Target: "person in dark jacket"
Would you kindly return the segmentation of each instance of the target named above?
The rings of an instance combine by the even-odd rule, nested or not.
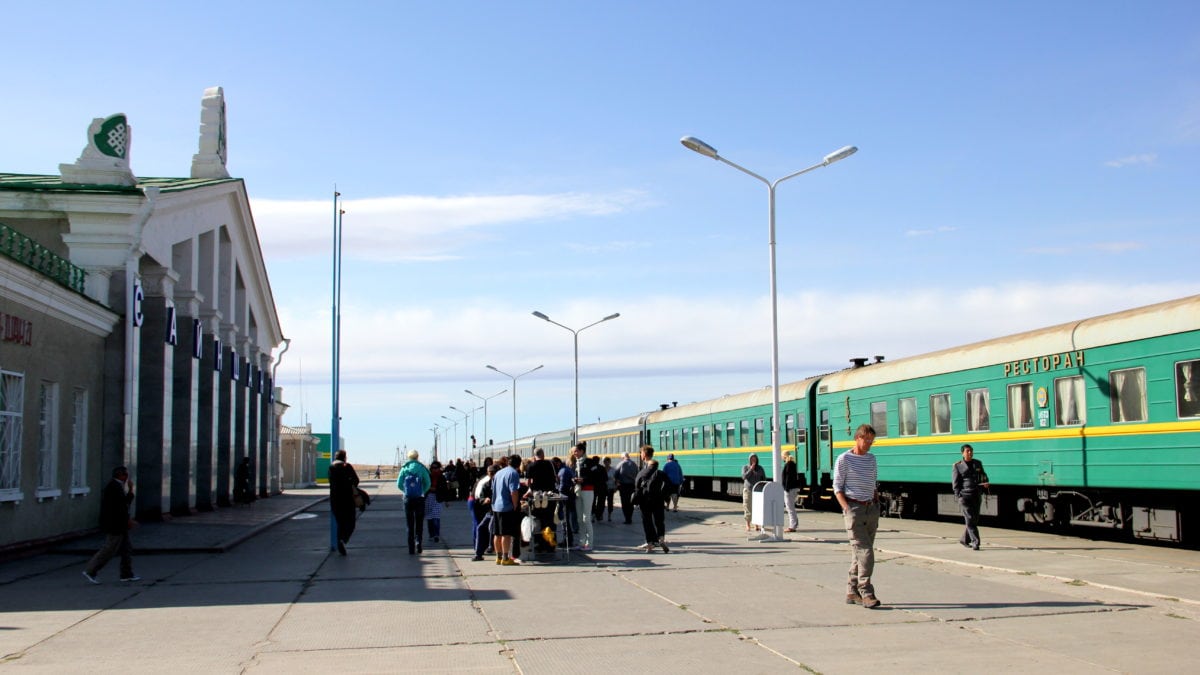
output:
[[[665,497],[670,481],[663,472],[659,470],[657,461],[653,459],[653,448],[646,444],[641,450],[643,466],[635,481],[635,493],[637,502],[642,514],[642,521],[646,543],[642,546],[649,552],[660,546],[665,554],[670,552],[665,539]]]
[[[120,554],[120,580],[126,582],[137,581],[141,578],[134,574],[132,566],[132,546],[129,532],[136,523],[129,515],[129,505],[133,502],[134,494],[127,467],[119,466],[112,470],[112,480],[102,489],[99,526],[106,538],[104,543],[90,560],[83,574],[88,581],[94,584],[101,583],[95,578],[98,573],[114,555]]]
[[[615,471],[625,524],[631,524],[634,510],[633,498],[635,481],[638,473],[638,466],[631,457],[629,453],[624,453],[623,459],[617,466]]]
[[[345,543],[348,543],[355,529],[356,521],[356,507],[354,499],[359,481],[356,469],[346,461],[346,450],[338,450],[335,455],[335,460],[330,466],[328,472],[331,510],[337,525],[337,545],[340,555],[346,555]]]
[[[978,527],[983,491],[991,485],[981,462],[973,458],[973,447],[965,443],[961,448],[962,460],[954,464],[952,475],[952,487],[954,495],[959,502],[965,521],[965,530],[959,542],[964,546],[979,551],[980,541]]]
[[[784,465],[782,471],[783,488],[785,492],[785,507],[788,518],[788,526],[784,532],[795,532],[798,527],[798,518],[796,500],[800,486],[796,461],[790,452],[783,452]]]

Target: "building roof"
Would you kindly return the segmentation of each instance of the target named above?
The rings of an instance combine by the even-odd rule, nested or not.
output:
[[[141,177],[135,186],[81,184],[75,183],[64,183],[60,175],[47,175],[0,173],[0,190],[86,193],[99,194],[140,194],[146,187],[157,187],[162,192],[179,192],[206,186],[243,180],[239,178],[225,178],[221,179],[201,178]]]

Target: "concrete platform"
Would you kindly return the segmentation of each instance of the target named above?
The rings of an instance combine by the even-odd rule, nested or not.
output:
[[[101,572],[102,586],[89,585],[80,574],[90,550],[71,549],[0,564],[0,668],[17,672],[161,672],[167,669],[216,672],[406,672],[553,673],[596,670],[611,672],[769,673],[788,671],[850,673],[882,667],[894,672],[1095,672],[1178,673],[1200,661],[1200,553],[983,528],[984,550],[972,551],[957,545],[960,524],[885,520],[878,540],[876,586],[884,605],[875,611],[843,603],[848,551],[837,514],[804,513],[800,531],[781,542],[747,541],[738,505],[683,499],[681,512],[667,514],[671,554],[640,552],[641,527],[616,520],[596,524],[597,551],[560,560],[505,567],[469,559],[469,517],[462,502],[445,505],[442,543],[426,542],[425,553],[410,557],[405,546],[402,500],[390,482],[366,484],[378,494],[362,518],[345,558],[328,550],[328,509],[319,490],[275,503],[273,516],[204,514],[135,531],[137,584],[115,582],[116,562]],[[139,555],[149,543],[157,555]]]

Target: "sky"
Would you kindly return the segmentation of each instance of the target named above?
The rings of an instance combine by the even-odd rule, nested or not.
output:
[[[428,455],[438,435],[441,458],[463,453],[467,431],[502,443],[516,436],[571,428],[575,417],[573,334],[531,315],[536,310],[575,330],[618,312],[620,317],[579,332],[578,416],[581,424],[769,386],[771,339],[767,188],[762,182],[681,146],[680,137],[696,135],[733,162],[773,180],[819,163],[831,151],[853,144],[856,155],[779,184],[776,195],[780,376],[786,382],[844,367],[852,357],[885,355],[889,360],[1200,293],[1200,4],[1191,1],[937,2],[246,2],[164,3],[133,0],[108,22],[95,2],[21,3],[5,9],[5,48],[10,57],[0,112],[0,172],[52,174],[79,155],[89,120],[123,111],[132,127],[131,167],[138,176],[187,176],[198,139],[200,100],[207,87],[222,86],[228,109],[228,171],[245,180],[288,350],[278,370],[289,424],[331,428],[332,192],[344,200],[340,427],[352,463],[389,463],[409,447]],[[513,383],[485,366],[515,374],[545,366]]]

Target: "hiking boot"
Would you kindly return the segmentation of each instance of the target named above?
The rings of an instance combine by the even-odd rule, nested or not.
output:
[[[859,594],[855,592],[847,593],[846,600],[846,604],[852,605],[857,604],[862,604],[863,600]]]
[[[869,609],[873,609],[881,605],[881,601],[876,598],[873,594],[867,594],[862,597],[862,603],[865,608]]]

